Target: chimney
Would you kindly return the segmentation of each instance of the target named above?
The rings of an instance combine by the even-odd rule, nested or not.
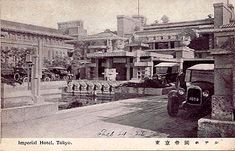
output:
[[[231,19],[232,19],[232,13],[231,8],[228,7],[230,6],[223,4],[225,3],[216,3],[212,6],[214,6],[214,24],[215,28],[218,28],[223,25],[228,24],[229,24]]]
[[[234,22],[235,21],[235,17],[234,6],[232,4],[228,4],[228,8],[230,9],[232,17],[231,18],[231,22]]]

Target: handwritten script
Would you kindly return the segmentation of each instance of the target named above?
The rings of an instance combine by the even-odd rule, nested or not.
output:
[[[121,131],[117,131],[111,130],[111,131],[106,129],[102,129],[99,133],[98,131],[98,136],[105,137],[124,137],[128,135],[143,136],[141,137],[146,136],[147,131],[141,130],[137,130],[134,132]]]

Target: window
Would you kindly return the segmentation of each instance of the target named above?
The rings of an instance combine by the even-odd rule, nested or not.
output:
[[[130,63],[133,63],[133,58],[130,58]]]
[[[170,44],[170,48],[175,48],[175,42],[171,41]]]
[[[156,40],[156,37],[154,35],[153,40]]]
[[[168,36],[168,39],[171,39],[171,36]]]
[[[168,42],[161,42],[157,44],[159,46],[156,48],[161,49],[168,49]]]
[[[163,40],[163,36],[160,36],[160,39]]]

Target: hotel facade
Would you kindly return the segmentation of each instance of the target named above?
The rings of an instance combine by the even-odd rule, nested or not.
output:
[[[69,55],[66,53],[74,50],[74,46],[70,44],[67,44],[66,41],[74,38],[67,35],[62,34],[59,30],[45,27],[32,25],[5,20],[1,20],[1,46],[2,56],[6,59],[2,59],[2,63],[5,64],[4,63],[14,67],[15,66],[17,66],[17,60],[20,60],[19,55],[17,57],[17,54],[19,54],[28,50],[30,51],[38,48],[39,42],[40,40],[43,45],[43,49],[42,56],[45,61],[45,59],[51,61],[57,57],[66,57]],[[14,54],[9,54],[8,52],[12,52]],[[6,56],[3,55],[5,54]]]
[[[94,79],[106,79],[107,69],[112,69],[112,73],[115,69],[116,80],[130,80],[132,79],[139,80],[145,77],[150,77],[155,73],[154,66],[161,62],[172,62],[179,63],[181,69],[184,69],[194,64],[201,63],[213,63],[213,59],[210,53],[218,44],[218,32],[214,31],[223,28],[233,28],[235,18],[234,11],[234,7],[230,4],[216,3],[213,5],[214,9],[214,17],[209,16],[204,19],[191,21],[159,23],[148,25],[146,25],[146,18],[142,16],[139,17],[117,16],[117,33],[108,30],[97,34],[86,36],[71,43],[75,44],[75,49],[80,49],[84,63],[80,70],[81,72],[81,78]],[[87,47],[81,47],[80,42],[85,42]]]

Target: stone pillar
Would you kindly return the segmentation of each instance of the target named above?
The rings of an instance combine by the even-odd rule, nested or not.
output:
[[[133,76],[132,80],[137,80],[138,78],[137,74],[138,76],[138,67],[133,67]]]
[[[43,103],[44,101],[43,97],[41,95],[40,88],[42,73],[42,63],[43,59],[42,58],[43,44],[41,40],[38,43],[38,47],[35,51],[34,57],[33,60],[33,64],[34,64],[32,68],[32,90],[33,98],[35,103]]]
[[[127,61],[126,66],[125,66],[127,70],[126,71],[126,80],[130,80],[130,58],[127,58],[126,61]]]
[[[95,70],[94,73],[94,79],[97,79],[98,81],[99,76],[98,78],[99,74],[98,76],[99,65],[99,61],[97,57],[95,60],[96,66],[94,70]]]
[[[1,78],[1,62],[0,64],[0,87],[1,85],[0,94],[0,140],[2,137],[2,133],[1,128],[2,130],[1,124],[2,126],[2,121],[1,116],[2,118],[1,114],[2,106],[1,107],[2,102],[1,97],[2,99],[1,94],[2,89]],[[0,21],[0,36],[1,34],[1,19]],[[1,2],[0,4],[0,17],[1,15]],[[1,38],[0,40],[0,49],[1,47]],[[0,52],[0,57],[1,55],[1,50]]]
[[[233,119],[233,101],[232,97],[233,93],[233,76],[232,72],[233,60],[232,53],[227,51],[220,50],[217,52],[215,52],[211,55],[214,55],[215,62],[214,77],[214,95],[212,98],[212,117],[213,119],[224,120],[232,121]]]
[[[111,67],[112,69],[112,62],[111,58],[107,58],[106,61],[106,68],[110,69]]]
[[[212,97],[212,109],[211,118],[201,118],[198,122],[198,137],[235,137],[235,125],[234,116],[233,109],[234,111],[233,94],[233,77],[234,79],[233,72],[233,57],[234,59],[232,52],[223,50],[215,50],[212,54],[214,57],[215,62],[214,77],[214,94]]]
[[[152,43],[152,49],[155,50],[155,43],[156,42]]]
[[[151,57],[151,61],[150,59],[151,63],[150,72],[150,76],[153,77],[154,69],[154,65],[153,61],[154,57]]]

